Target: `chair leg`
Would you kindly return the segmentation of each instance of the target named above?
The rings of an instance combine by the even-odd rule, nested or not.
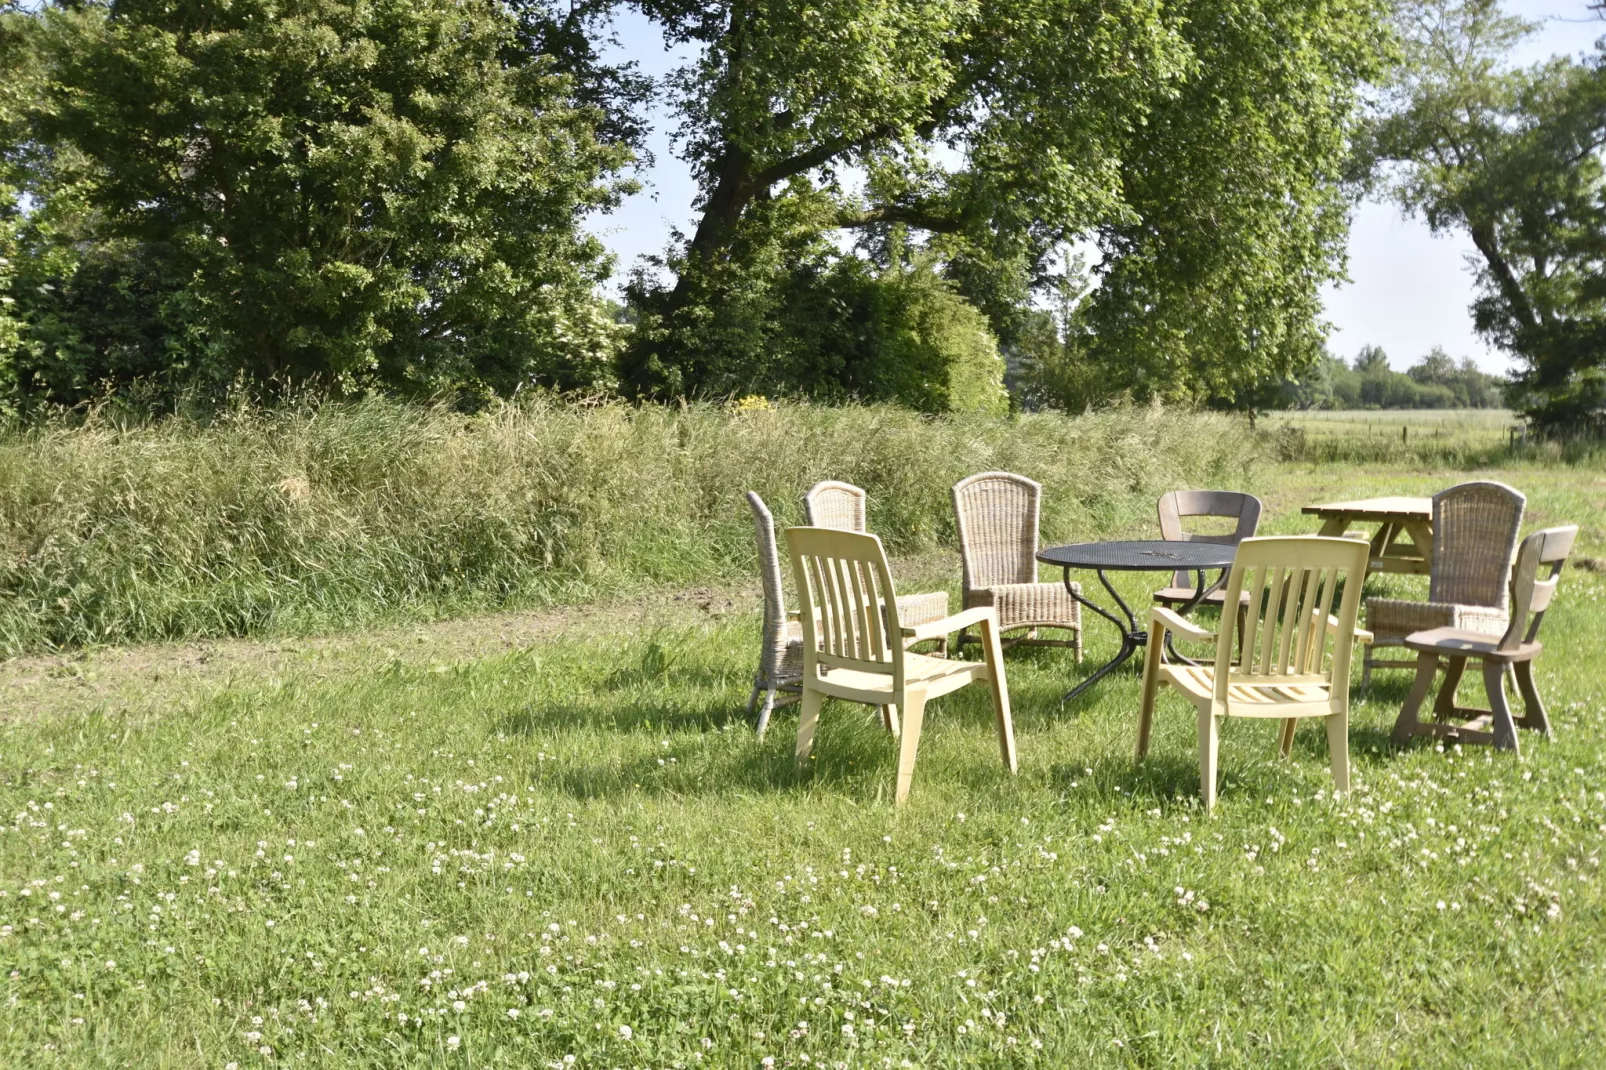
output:
[[[1457,712],[1456,694],[1465,670],[1467,658],[1463,656],[1446,658],[1445,677],[1434,705],[1434,714],[1437,721],[1447,721]]]
[[[1553,734],[1548,715],[1534,681],[1532,661],[1516,662],[1513,667],[1518,687],[1524,701],[1525,715],[1518,723],[1525,727],[1538,730],[1547,738]]]
[[[1405,745],[1415,736],[1419,720],[1419,710],[1436,675],[1439,660],[1436,654],[1421,651],[1418,656],[1417,673],[1412,688],[1401,710],[1391,735],[1392,741],[1397,745]],[[1446,687],[1453,688],[1455,673],[1452,669],[1446,680]]]
[[[1288,759],[1291,755],[1291,751],[1297,728],[1297,718],[1286,718],[1280,727],[1279,734],[1279,754],[1281,758]]]
[[[926,698],[924,692],[908,691],[905,695],[905,701],[902,713],[902,736],[900,742],[895,798],[895,804],[902,805],[907,799],[912,781],[923,720],[923,714]]]
[[[763,704],[758,716],[756,727],[756,735],[759,742],[763,741],[771,715],[775,705],[777,693],[777,689],[771,688],[766,692]]]
[[[1515,726],[1504,689],[1505,675],[1505,666],[1497,662],[1486,660],[1483,666],[1483,676],[1492,715],[1493,743],[1496,749],[1508,750],[1521,754]]]
[[[980,626],[991,690],[1002,758],[1005,768],[1012,774],[1018,773],[1018,760],[1013,731],[1012,714],[1001,644],[996,628],[989,622],[983,621]]]
[[[750,719],[754,713],[759,695],[764,689],[762,676],[755,679],[746,708],[747,715]]]
[[[894,738],[898,738],[900,734],[900,721],[897,707],[894,703],[880,707],[883,722],[884,726]]]
[[[1347,713],[1337,713],[1325,718],[1330,754],[1330,760],[1335,790],[1347,794],[1349,790],[1348,719]]]
[[[805,685],[800,702],[801,709],[795,755],[797,761],[800,765],[806,761],[810,753],[824,698],[822,693],[812,690]]]
[[[1198,712],[1200,778],[1201,797],[1206,813],[1210,812],[1215,806],[1220,724],[1210,705],[1199,705]]]
[[[1136,748],[1136,760],[1141,762],[1146,756],[1149,746],[1153,712],[1157,696],[1164,630],[1163,626],[1157,623],[1151,623],[1149,638],[1145,654],[1138,732]]]
[[[1373,663],[1369,646],[1362,654],[1362,673],[1360,689],[1360,698],[1365,699],[1368,695],[1370,686]]]

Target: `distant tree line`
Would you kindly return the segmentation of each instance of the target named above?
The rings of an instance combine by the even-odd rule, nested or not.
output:
[[[1352,364],[1330,354],[1323,354],[1314,365],[1276,393],[1276,399],[1286,402],[1282,407],[1305,409],[1422,409],[1501,408],[1505,403],[1506,380],[1481,371],[1469,358],[1457,363],[1439,346],[1402,373],[1392,369],[1382,348],[1365,345]]]

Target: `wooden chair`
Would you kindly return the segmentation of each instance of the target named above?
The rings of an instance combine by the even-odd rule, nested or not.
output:
[[[1374,668],[1412,668],[1419,659],[1378,658],[1377,648],[1405,646],[1407,636],[1419,631],[1445,627],[1500,636],[1506,629],[1508,614],[1507,601],[1511,570],[1525,508],[1524,495],[1499,482],[1468,482],[1449,488],[1433,497],[1433,541],[1428,602],[1375,598],[1366,602],[1366,625],[1375,638],[1362,659],[1362,693],[1367,691]]]
[[[867,533],[867,493],[861,488],[841,481],[827,480],[816,484],[805,493],[803,501],[806,524],[810,526]],[[948,616],[948,592],[939,591],[899,596],[901,619],[910,626],[941,620]],[[946,656],[949,641],[945,634],[936,643],[937,653]]]
[[[909,794],[926,702],[971,683],[990,683],[1003,762],[1012,774],[1018,769],[1009,701],[995,614],[990,608],[977,607],[945,619],[916,626],[903,625],[885,554],[877,536],[816,527],[793,527],[786,532],[800,603],[804,658],[801,712],[796,749],[799,764],[809,756],[824,698],[833,697],[902,713],[895,800],[901,805]],[[907,650],[905,644],[946,635],[974,625],[981,629],[986,659],[974,662],[929,657]]]
[[[991,606],[997,613],[999,632],[1029,630],[1007,644],[1071,647],[1079,664],[1082,659],[1082,631],[1080,606],[1061,582],[1038,582],[1038,559],[1041,485],[1029,478],[1007,472],[984,472],[965,478],[951,488],[962,564],[962,603],[964,607]],[[1042,639],[1036,634],[1039,628],[1060,629],[1070,633],[1070,639]],[[961,632],[956,642],[961,647],[970,640],[968,632]]]
[[[755,725],[758,738],[762,740],[773,710],[794,701],[800,696],[803,671],[803,633],[801,624],[787,614],[772,514],[756,492],[748,491],[746,497],[753,514],[760,571],[764,593],[764,613],[760,661],[747,708],[748,716],[752,716],[761,692],[765,697]]]
[[[1240,545],[1225,588],[1225,605],[1237,604],[1246,591],[1250,597],[1243,627],[1241,659],[1233,664],[1233,632],[1239,627],[1237,614],[1223,614],[1219,634],[1197,627],[1166,606],[1153,608],[1146,655],[1137,749],[1140,762],[1147,754],[1154,703],[1161,683],[1175,686],[1195,705],[1198,716],[1202,799],[1208,811],[1215,803],[1220,720],[1226,716],[1281,719],[1280,750],[1284,758],[1290,753],[1297,717],[1321,717],[1326,723],[1335,788],[1348,791],[1349,774],[1347,741],[1350,661],[1354,642],[1367,637],[1355,627],[1370,547],[1356,540],[1300,536],[1245,539]],[[1165,663],[1161,644],[1167,632],[1217,644],[1213,666]],[[1330,612],[1336,598],[1339,611]]]
[[[1235,546],[1256,534],[1263,504],[1255,496],[1242,492],[1185,490],[1169,492],[1158,499],[1157,512],[1162,538],[1168,541],[1194,541]],[[1173,574],[1172,585],[1155,593],[1154,600],[1164,605],[1185,605],[1197,597],[1198,585],[1190,572],[1183,570]],[[1201,517],[1231,519],[1236,523],[1231,534],[1201,534],[1185,531],[1183,520]],[[1206,592],[1201,603],[1219,607],[1225,603],[1224,576]]]
[[[1509,622],[1503,634],[1497,637],[1480,631],[1443,626],[1410,634],[1403,645],[1418,654],[1416,679],[1391,735],[1401,745],[1415,736],[1433,736],[1465,743],[1491,743],[1494,747],[1520,753],[1517,725],[1551,735],[1551,726],[1532,674],[1533,662],[1543,650],[1536,636],[1559,583],[1559,574],[1569,554],[1578,530],[1576,526],[1564,526],[1536,532],[1521,543],[1512,577]],[[1457,707],[1454,696],[1469,657],[1480,661],[1490,710]],[[1417,717],[1442,660],[1448,664],[1434,709],[1436,721],[1423,724]],[[1514,720],[1503,688],[1508,671],[1514,678],[1524,702],[1524,717]]]

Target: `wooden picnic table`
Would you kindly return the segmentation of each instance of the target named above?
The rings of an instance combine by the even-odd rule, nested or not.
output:
[[[1395,496],[1306,506],[1302,513],[1322,518],[1323,522],[1319,535],[1341,537],[1352,525],[1374,523],[1378,526],[1370,541],[1371,547],[1370,571],[1411,574],[1428,574],[1431,570],[1433,546],[1432,517],[1432,498]]]

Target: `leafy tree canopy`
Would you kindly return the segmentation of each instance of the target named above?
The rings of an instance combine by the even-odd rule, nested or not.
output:
[[[631,293],[644,325],[624,366],[631,387],[648,394],[730,393],[785,379],[765,341],[777,275],[794,276],[841,255],[837,235],[856,235],[860,253],[885,266],[884,243],[894,228],[908,228],[1010,343],[1030,293],[1053,287],[1057,258],[1070,241],[1092,241],[1102,252],[1101,281],[1066,331],[1078,338],[1070,360],[1094,367],[1105,392],[1222,399],[1313,359],[1320,345],[1316,289],[1339,272],[1346,213],[1337,182],[1361,80],[1378,74],[1387,51],[1382,5],[1371,0],[1178,0],[817,0],[636,0],[636,6],[697,56],[671,80],[681,119],[678,147],[692,163],[702,194],[696,228]]]
[[[345,390],[432,391],[445,385],[508,392],[527,382],[590,388],[609,381],[617,331],[591,293],[608,266],[600,244],[578,229],[583,213],[613,204],[634,134],[627,111],[599,106],[641,90],[626,72],[602,68],[573,14],[531,3],[518,16],[489,0],[125,0],[64,2],[0,14],[0,58],[38,71],[25,100],[0,95],[6,161],[29,210],[16,221],[12,288],[26,327],[0,351],[16,395],[71,401],[104,387],[151,377],[167,384],[319,380]],[[540,51],[564,40],[574,46],[562,54]]]

